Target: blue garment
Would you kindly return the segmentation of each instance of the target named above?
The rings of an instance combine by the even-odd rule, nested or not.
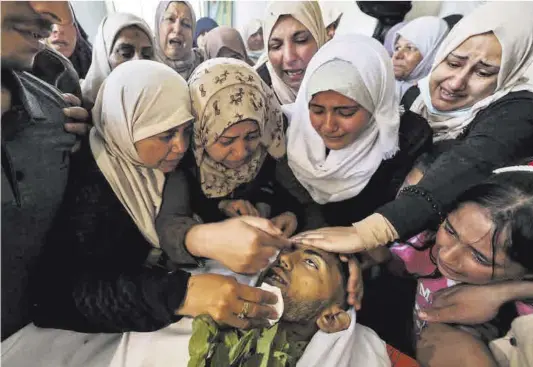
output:
[[[201,18],[197,21],[196,28],[193,40],[193,47],[198,47],[197,44],[197,39],[202,33],[207,32],[217,27],[218,27],[218,25],[216,21],[208,17],[205,17]]]

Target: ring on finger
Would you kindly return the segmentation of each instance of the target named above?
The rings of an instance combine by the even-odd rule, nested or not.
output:
[[[250,306],[250,303],[247,301],[245,301],[243,307],[241,311],[238,315],[237,317],[242,320],[243,319],[247,318]]]

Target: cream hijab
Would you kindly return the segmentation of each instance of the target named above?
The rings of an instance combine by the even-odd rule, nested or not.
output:
[[[116,39],[119,33],[125,28],[135,26],[141,29],[148,37],[151,43],[153,40],[153,35],[147,23],[140,18],[132,14],[126,13],[115,13],[105,16],[99,25],[93,46],[92,62],[85,79],[81,83],[82,94],[84,99],[94,104],[99,90],[103,82],[111,72],[111,67],[109,63],[109,59]]]
[[[403,80],[397,80],[396,85],[400,100],[407,90],[414,85],[420,79],[426,76],[430,73],[433,62],[438,48],[448,33],[449,29],[447,24],[443,19],[432,16],[423,16],[413,20],[397,31],[394,37],[394,43],[395,45],[400,36],[404,38],[416,46],[423,58],[407,77]]]
[[[94,125],[90,133],[90,144],[93,155],[101,171],[117,196],[146,239],[155,247],[159,247],[159,239],[153,225],[161,204],[163,185],[166,178],[161,170],[145,167],[141,162],[134,144],[141,140],[169,130],[192,120],[190,97],[186,82],[169,67],[161,63],[145,60],[137,60],[120,64],[107,78],[99,92],[92,112]]]
[[[201,50],[195,48],[191,49],[191,52],[187,58],[183,60],[175,60],[168,58],[161,47],[160,40],[160,23],[162,22],[165,12],[170,4],[174,2],[183,3],[189,8],[192,19],[192,34],[194,37],[196,25],[196,16],[192,5],[187,1],[160,1],[156,10],[155,19],[155,36],[154,45],[156,53],[160,60],[180,74],[186,81],[192,72],[198,65],[204,61],[204,56]]]
[[[391,60],[386,50],[377,40],[361,35],[340,35],[335,37],[320,49],[310,61],[295,103],[291,105],[284,106],[283,110],[291,117],[287,133],[288,144],[287,149],[288,163],[297,179],[307,190],[316,203],[322,204],[341,201],[357,196],[365,187],[383,160],[393,157],[399,149],[399,126],[400,122],[399,103],[394,90],[395,81]],[[331,150],[326,157],[326,148],[322,139],[311,124],[308,105],[314,94],[328,90],[333,90],[354,100],[371,113],[369,123],[351,145],[339,150]]]
[[[533,2],[490,2],[476,8],[473,12],[461,19],[445,39],[439,49],[432,67],[432,71],[454,50],[470,37],[492,31],[498,39],[502,47],[502,60],[496,88],[493,94],[479,101],[472,106],[459,111],[442,112],[435,109],[432,104],[429,89],[429,81],[431,74],[419,81],[420,95],[411,106],[411,110],[427,119],[434,132],[433,140],[438,141],[458,138],[474,119],[477,113],[511,92],[527,90],[533,92],[533,84],[524,76],[533,60]]]
[[[283,116],[278,102],[271,90],[261,79],[254,69],[240,60],[225,58],[216,58],[205,62],[195,70],[189,81],[189,86],[193,108],[196,119],[194,126],[194,154],[199,171],[202,190],[207,197],[223,197],[233,192],[239,185],[252,181],[258,173],[268,153],[275,158],[280,158],[284,156],[286,151],[283,127]],[[212,160],[206,152],[205,147],[212,145],[225,130],[235,124],[246,119],[251,119],[257,121],[261,134],[261,143],[249,162],[236,169],[231,169]]]
[[[275,25],[279,18],[284,15],[290,15],[300,22],[309,30],[316,42],[319,48],[325,44],[326,40],[326,30],[323,21],[320,7],[316,1],[271,1],[268,6],[265,15],[263,32],[265,41],[265,52],[268,56],[268,41]],[[293,103],[296,98],[297,92],[284,83],[280,77],[276,73],[269,60],[266,63],[272,82],[272,87],[282,105],[283,104]],[[257,68],[262,65],[258,62]]]
[[[220,26],[213,29],[207,33],[204,39],[205,41],[205,48],[206,58],[210,59],[218,57],[218,53],[225,47],[239,54],[242,58],[241,60],[245,61],[251,64],[249,60],[244,42],[240,34],[236,29],[226,26]]]

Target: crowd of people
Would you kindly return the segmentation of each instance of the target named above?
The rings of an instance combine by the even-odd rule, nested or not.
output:
[[[421,366],[533,366],[533,107],[533,82],[526,77],[533,62],[533,4],[520,2],[488,2],[465,16],[424,16],[390,25],[383,37],[334,33],[345,17],[335,8],[323,13],[318,1],[270,1],[262,19],[253,19],[241,31],[197,15],[187,1],[159,1],[153,29],[140,17],[127,13],[110,13],[102,19],[92,46],[68,2],[19,2],[1,2],[2,64],[2,344],[12,351],[32,345],[25,336],[44,328],[90,334],[120,334],[157,332],[194,317],[189,366],[294,366],[300,361],[320,361],[312,338],[353,329],[356,322],[374,330],[383,341],[414,357]],[[214,262],[236,276],[208,271]],[[25,353],[1,359],[14,367]],[[260,277],[249,284],[238,279],[241,274]],[[367,359],[362,365],[382,366]]]

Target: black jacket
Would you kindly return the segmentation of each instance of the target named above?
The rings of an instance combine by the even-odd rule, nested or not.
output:
[[[13,108],[2,115],[2,229],[1,283],[2,340],[30,322],[29,307],[28,277],[30,269],[41,248],[45,234],[60,203],[66,186],[71,148],[75,141],[75,136],[64,132],[65,116],[62,109],[68,106],[57,89],[28,73],[2,70],[2,85],[11,91]]]
[[[376,210],[386,217],[396,229],[403,240],[426,229],[437,225],[460,193],[490,176],[493,170],[519,160],[533,155],[533,93],[524,91],[510,93],[478,113],[463,135],[452,141],[448,142],[445,151],[440,154],[415,189],[401,194],[397,199]]]
[[[189,274],[181,270],[170,272],[164,268],[147,266],[146,261],[151,245],[143,236],[99,169],[89,149],[86,145],[80,152],[74,155],[64,200],[53,223],[37,266],[32,276],[33,320],[36,326],[66,329],[82,332],[106,332],[151,331],[162,328],[179,319],[173,312],[180,307],[185,296]]]

